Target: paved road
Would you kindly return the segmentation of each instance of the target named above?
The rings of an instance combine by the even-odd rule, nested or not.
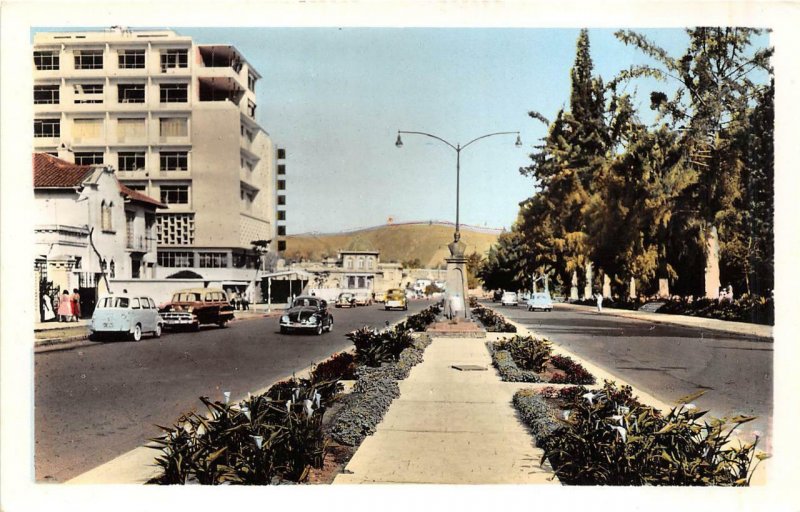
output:
[[[770,433],[773,402],[773,343],[766,339],[710,331],[689,327],[660,324],[611,316],[590,311],[560,310],[557,305],[553,312],[527,312],[524,308],[496,307],[498,312],[549,338],[565,348],[589,360],[666,403],[670,403],[699,389],[705,389],[707,394],[695,401],[698,407],[710,410],[710,416],[721,417],[742,414],[759,416],[758,420],[742,426],[742,432],[760,431]],[[766,450],[767,443],[760,446]]]
[[[35,354],[35,467],[37,480],[65,481],[145,443],[147,439],[160,434],[154,424],[169,425],[183,412],[204,407],[197,398],[202,395],[221,400],[223,391],[230,391],[233,398],[241,397],[352,345],[343,334],[364,325],[382,326],[386,320],[394,321],[428,306],[426,301],[411,302],[408,312],[386,312],[378,306],[333,310],[335,331],[318,336],[298,334],[286,335],[278,334],[278,318],[264,318],[233,322],[224,330],[215,327],[205,328],[196,333],[170,333],[159,339],[144,339],[138,343],[125,341],[99,344],[72,350]]]

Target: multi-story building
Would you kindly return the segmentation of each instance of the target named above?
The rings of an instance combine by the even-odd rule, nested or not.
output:
[[[251,242],[277,239],[277,193],[280,180],[276,172],[277,151],[265,130],[256,122],[256,84],[261,76],[233,46],[226,44],[200,44],[169,30],[133,31],[117,28],[98,31],[35,34],[33,46],[34,82],[34,149],[82,165],[106,164],[116,168],[118,179],[131,189],[157,198],[170,207],[157,215],[158,234],[157,279],[188,270],[205,280],[229,282],[231,286],[255,282],[258,262]]]

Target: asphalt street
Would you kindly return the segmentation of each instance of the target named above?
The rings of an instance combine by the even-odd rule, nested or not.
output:
[[[65,481],[139,446],[160,433],[155,424],[170,425],[184,412],[204,409],[198,397],[205,396],[222,401],[224,391],[230,391],[233,399],[240,398],[353,345],[344,334],[365,325],[380,327],[387,321],[394,322],[429,305],[427,301],[411,301],[408,311],[384,311],[381,305],[351,309],[333,309],[334,330],[321,336],[301,334],[278,334],[278,318],[262,318],[231,322],[228,328],[204,327],[198,332],[167,333],[161,339],[145,338],[140,342],[118,341],[85,346],[72,350],[37,353],[35,357],[35,468],[37,481]]]
[[[756,430],[766,434],[770,433],[773,402],[773,343],[767,339],[616,317],[593,311],[560,310],[557,303],[553,312],[527,312],[525,307],[502,307],[492,304],[496,311],[546,337],[668,404],[697,390],[706,390],[705,394],[693,403],[716,418],[731,417],[740,414],[759,417],[755,421],[742,425],[741,432],[746,434]],[[769,438],[762,440],[761,449],[767,449]]]

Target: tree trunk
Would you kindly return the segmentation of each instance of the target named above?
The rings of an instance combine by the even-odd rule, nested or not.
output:
[[[706,255],[705,278],[705,294],[706,298],[718,298],[720,286],[719,251],[719,245],[718,232],[716,226],[712,226],[706,233]]]

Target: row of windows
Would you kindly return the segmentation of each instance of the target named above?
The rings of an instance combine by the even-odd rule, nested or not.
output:
[[[103,84],[74,84],[74,104],[101,104],[104,100],[103,92],[104,88]],[[137,103],[145,103],[145,83],[119,83],[117,87],[117,101],[122,104]],[[188,103],[188,84],[183,83],[175,84],[160,84],[160,103]],[[34,85],[34,104],[60,104],[60,85]]]
[[[104,119],[100,118],[76,118],[72,120],[73,126],[72,134],[76,141],[81,141],[85,139],[102,139]],[[123,142],[129,139],[140,139],[146,137],[146,118],[117,118],[117,140]],[[188,117],[161,117],[159,121],[159,134],[162,139],[188,137]],[[61,119],[57,118],[34,119],[34,137],[60,137]]]
[[[88,49],[73,51],[75,69],[80,70],[103,69],[104,65],[104,51],[97,49]],[[170,49],[160,52],[161,71],[166,73],[168,69],[188,68],[188,50],[180,49]],[[129,49],[117,51],[119,69],[144,69],[146,65],[145,49]],[[60,53],[56,50],[33,51],[34,66],[38,70],[60,70]]]
[[[182,151],[163,151],[159,153],[161,171],[184,171],[188,170],[188,152]],[[142,152],[120,152],[118,155],[118,166],[120,171],[136,171],[145,169],[145,154]],[[99,152],[87,151],[87,152],[74,152],[75,165],[104,165],[104,152]],[[162,192],[162,201],[164,201],[164,197]],[[187,203],[188,199],[182,202]]]
[[[157,257],[159,266],[171,268],[187,268],[195,266],[195,260],[197,260],[197,266],[201,268],[228,268],[228,257],[227,253],[208,252],[199,252],[196,254],[189,251],[171,251],[167,252],[159,251]]]
[[[162,185],[159,187],[160,193],[160,199],[162,203],[169,204],[189,204],[189,185]],[[146,185],[128,184],[126,186],[132,190],[146,194],[147,194]]]

